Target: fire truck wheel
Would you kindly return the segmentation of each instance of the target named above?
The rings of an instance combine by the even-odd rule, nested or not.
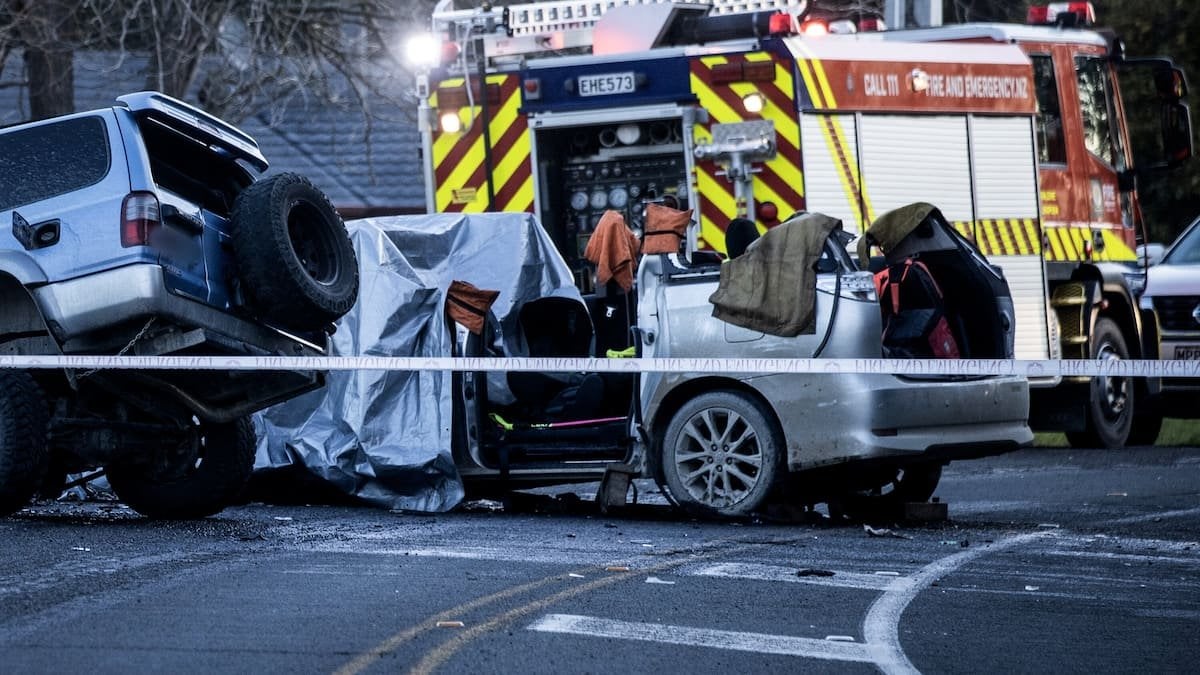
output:
[[[41,389],[28,372],[0,370],[0,518],[12,514],[27,504],[41,485],[48,464],[47,441],[47,409]]]
[[[252,184],[237,197],[232,214],[234,254],[247,298],[260,317],[280,327],[297,330],[317,330],[343,316],[356,302],[359,282],[355,253],[342,220],[325,195],[303,176],[285,172]]]
[[[762,403],[746,394],[730,391],[715,391],[700,395],[684,404],[674,415],[667,427],[662,441],[661,468],[663,479],[672,499],[688,512],[705,517],[739,517],[748,515],[759,509],[774,489],[782,470],[782,433],[771,414]]]
[[[217,513],[233,502],[249,482],[254,463],[256,438],[250,418],[244,417],[229,423],[217,424],[194,422],[186,440],[177,448],[168,449],[151,464],[115,464],[107,467],[107,476],[116,495],[136,511],[151,518],[164,519],[184,519],[199,518]]]
[[[1139,398],[1139,404],[1133,422],[1132,429],[1127,444],[1131,446],[1150,446],[1155,444],[1161,430],[1164,419],[1162,413],[1156,410],[1146,410],[1147,406]]]
[[[1087,405],[1086,431],[1068,432],[1066,436],[1071,446],[1077,448],[1095,448],[1120,449],[1127,443],[1133,425],[1135,400],[1133,380],[1127,377],[1096,377],[1091,380]],[[1099,318],[1096,323],[1091,338],[1091,358],[1107,361],[1128,359],[1128,352],[1124,338],[1117,324],[1108,318]]]

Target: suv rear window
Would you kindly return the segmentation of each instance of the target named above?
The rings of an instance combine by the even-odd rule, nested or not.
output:
[[[155,184],[209,211],[226,217],[230,214],[235,199],[242,189],[252,182],[252,178],[232,157],[150,119],[141,118],[138,122],[149,157]]]
[[[107,175],[111,159],[105,123],[100,116],[85,116],[7,132],[0,134],[0,211],[61,195],[99,183]]]

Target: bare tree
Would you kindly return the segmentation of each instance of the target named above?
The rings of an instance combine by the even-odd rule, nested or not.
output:
[[[24,84],[29,90],[31,114],[40,118],[73,110],[73,54],[81,50],[110,53],[117,68],[133,58],[146,63],[146,88],[197,101],[213,112],[235,120],[299,97],[326,103],[340,103],[368,114],[372,100],[394,101],[400,94],[395,79],[405,76],[391,46],[407,28],[427,25],[432,0],[186,0],[0,0],[0,56],[17,49],[24,51]],[[388,109],[412,108],[388,105]]]

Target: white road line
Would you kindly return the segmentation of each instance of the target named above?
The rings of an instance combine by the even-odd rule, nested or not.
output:
[[[869,662],[873,661],[863,644],[751,632],[729,631],[649,623],[631,622],[568,614],[549,614],[530,625],[527,629],[542,632],[622,639],[792,656],[797,656],[838,661]]]
[[[619,559],[621,564],[637,566],[629,561],[650,558],[643,547],[632,550],[623,558],[615,557],[612,551],[594,551],[571,549],[549,549],[543,550],[515,547],[440,547],[400,548],[376,547],[351,541],[322,543],[306,547],[310,550],[331,553],[347,553],[402,557],[406,556],[522,563],[577,565],[593,564],[598,565],[616,564]]]
[[[1160,519],[1180,517],[1188,517],[1200,514],[1200,507],[1195,508],[1175,510],[1141,515],[1103,521],[1102,524],[1107,525],[1132,524],[1155,521]]]
[[[930,563],[912,576],[897,578],[870,607],[863,623],[863,633],[868,650],[877,666],[886,673],[914,674],[919,672],[905,654],[900,643],[898,630],[901,617],[906,608],[921,590],[967,563],[983,555],[1014,547],[1048,534],[1043,531],[1013,537],[952,555]]]
[[[697,576],[733,578],[777,582],[786,582],[871,590],[885,590],[895,581],[897,577],[854,572],[835,571],[833,576],[797,576],[798,567],[787,567],[748,563],[717,563],[704,566],[686,573]]]

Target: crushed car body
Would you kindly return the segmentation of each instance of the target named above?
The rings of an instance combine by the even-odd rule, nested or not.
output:
[[[887,374],[589,373],[468,371],[463,373],[346,375],[348,395],[314,394],[271,409],[261,416],[269,433],[260,443],[259,466],[313,463],[318,474],[334,471],[344,491],[393,507],[444,510],[458,502],[457,481],[470,493],[484,495],[515,488],[598,480],[613,466],[656,479],[674,502],[702,516],[740,516],[760,510],[769,498],[808,504],[864,496],[878,500],[924,501],[934,492],[944,462],[1013,450],[1030,442],[1027,381],[1018,377],[907,377]],[[528,214],[465,214],[400,217],[351,224],[363,266],[364,301],[340,323],[333,349],[399,356],[738,358],[881,358],[885,344],[875,274],[858,270],[838,221],[818,214],[801,215],[767,232],[733,260],[686,254],[686,222],[675,213],[665,245],[647,246],[657,229],[648,221],[640,259],[630,259],[620,218],[607,249],[613,260],[598,260],[597,292],[582,296],[549,235]],[[961,357],[1011,358],[1013,329],[1010,297],[1002,276],[930,206],[912,211],[911,236],[891,255],[935,268],[947,293],[939,311],[947,316]],[[448,318],[449,290],[455,280],[461,287],[497,291],[486,318],[473,331]],[[392,275],[414,282],[404,295],[372,291],[372,276],[390,290]],[[764,316],[754,294],[775,299],[785,318]],[[381,252],[375,263],[362,254],[368,245]],[[435,433],[407,432],[413,424]],[[331,393],[343,375],[331,374]]]

